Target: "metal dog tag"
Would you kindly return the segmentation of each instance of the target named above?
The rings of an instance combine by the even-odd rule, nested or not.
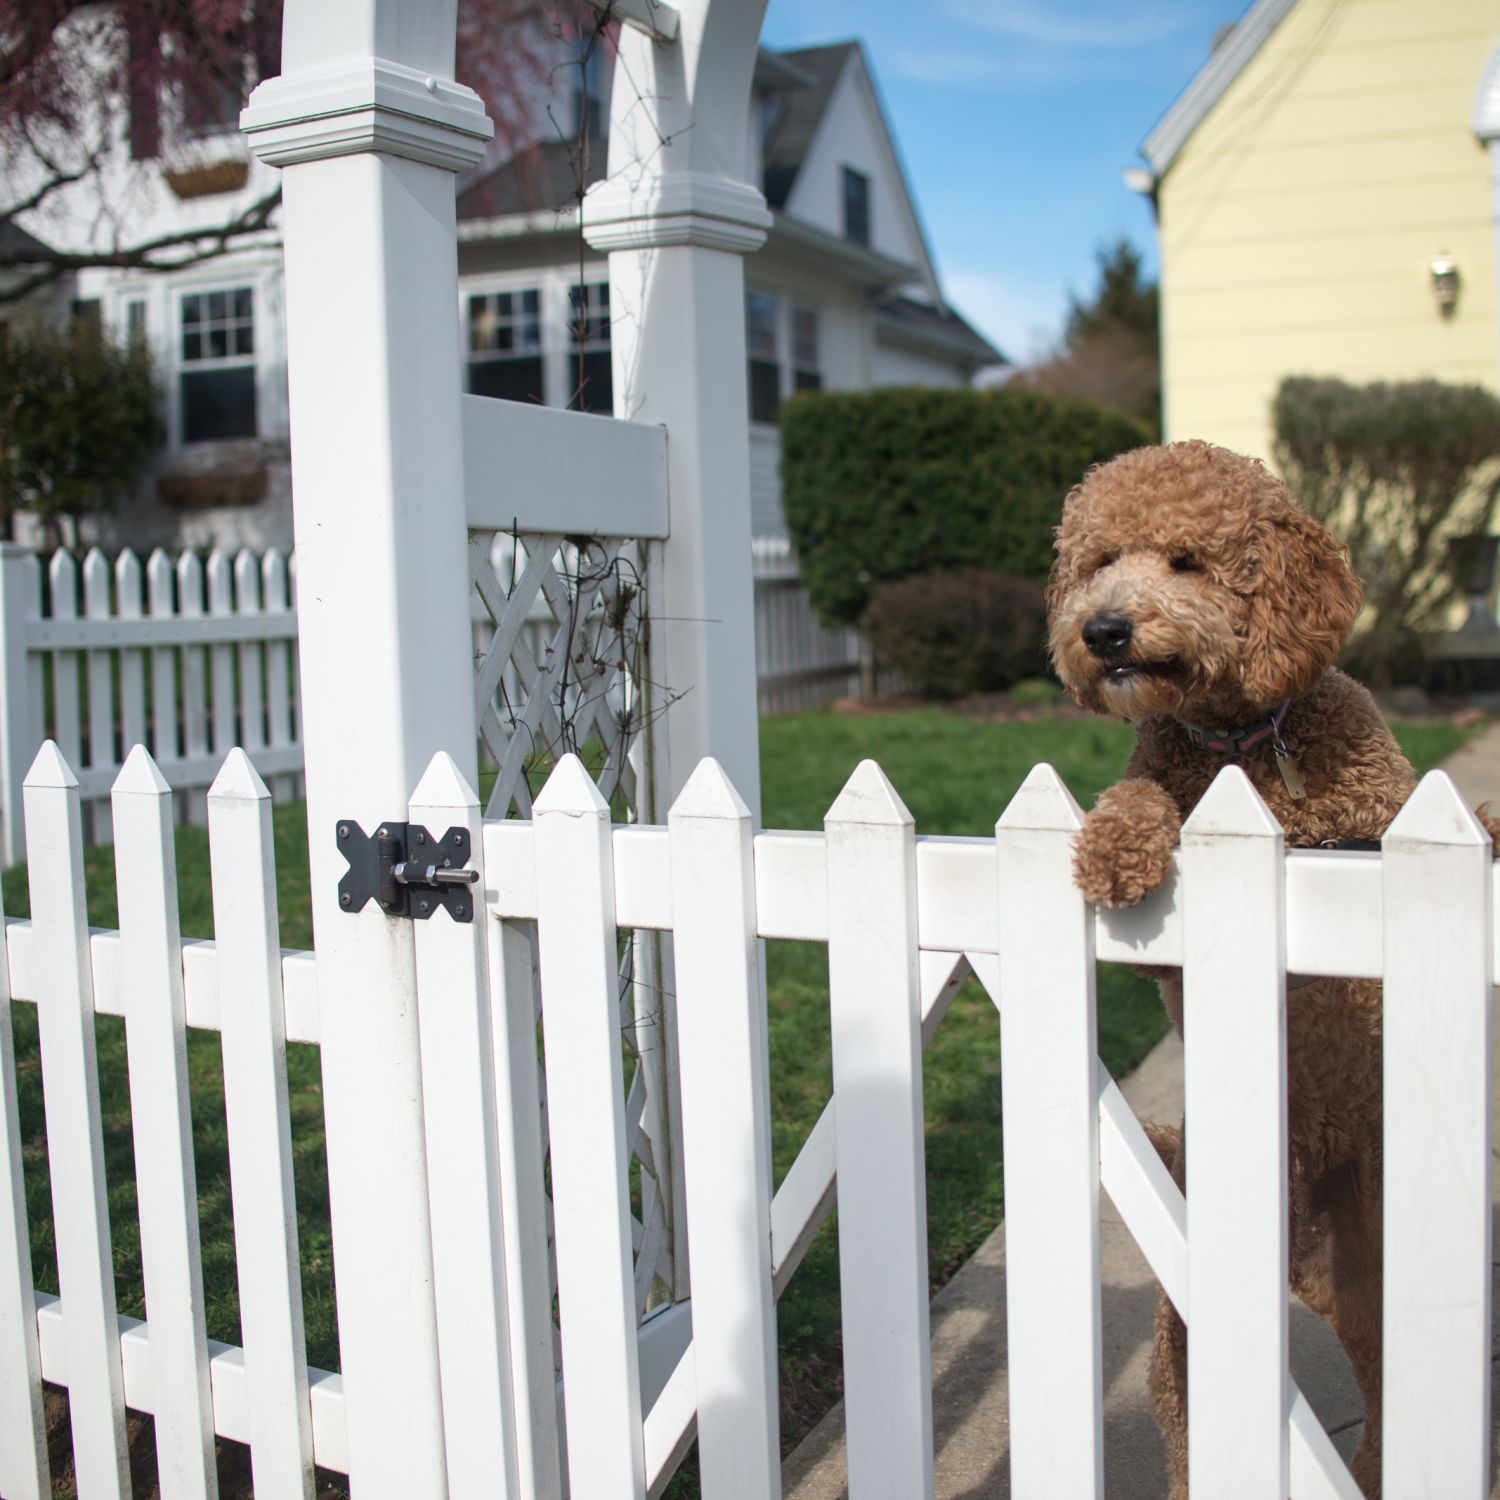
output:
[[[1293,800],[1303,800],[1306,795],[1306,788],[1296,764],[1286,750],[1278,748],[1275,752],[1277,766],[1288,793]]]

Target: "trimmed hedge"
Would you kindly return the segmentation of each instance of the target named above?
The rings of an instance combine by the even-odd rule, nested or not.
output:
[[[976,566],[1043,582],[1051,566],[1053,534],[1065,496],[1089,466],[1151,441],[1145,429],[1132,419],[1082,403],[1032,391],[894,388],[862,393],[798,397],[781,407],[783,501],[786,520],[813,607],[830,624],[856,623],[879,582]]]

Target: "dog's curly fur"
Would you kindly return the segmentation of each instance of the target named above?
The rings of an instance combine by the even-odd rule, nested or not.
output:
[[[1066,501],[1048,595],[1050,649],[1059,677],[1080,706],[1136,723],[1136,743],[1123,780],[1102,795],[1077,838],[1074,870],[1087,898],[1103,906],[1132,905],[1164,881],[1183,821],[1228,759],[1237,759],[1285,830],[1287,847],[1313,847],[1329,839],[1379,839],[1414,787],[1414,775],[1368,692],[1332,665],[1361,605],[1361,589],[1340,547],[1261,463],[1197,441],[1134,450],[1090,471]],[[1381,1016],[1379,983],[1319,978],[1288,994],[1291,1286],[1334,1327],[1348,1353],[1365,1402],[1367,1420],[1352,1471],[1368,1497],[1380,1494],[1381,1306]],[[1164,1295],[1158,1307],[1152,1386],[1171,1461],[1173,1500],[1187,1495],[1186,1329]],[[1306,797],[1292,798],[1267,739],[1236,756],[1197,746],[1183,722],[1226,728],[1255,724],[1289,701],[1281,736],[1305,783]],[[1126,645],[1102,656],[1088,647],[1083,628],[1103,616],[1121,616],[1130,626]],[[1164,1004],[1179,1032],[1183,1021],[1180,971],[1157,970]],[[1158,1131],[1153,1139],[1180,1185],[1185,1181],[1184,1137]],[[1500,835],[1500,822],[1485,817],[1491,836]]]

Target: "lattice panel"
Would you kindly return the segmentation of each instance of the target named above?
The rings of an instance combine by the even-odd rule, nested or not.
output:
[[[634,560],[637,544],[626,541],[580,541],[552,535],[470,533],[470,574],[475,600],[475,689],[481,756],[497,769],[485,808],[486,817],[531,817],[532,795],[560,755],[580,753],[620,822],[649,817],[643,761],[649,720],[646,675],[645,596]],[[623,948],[620,967],[620,1023],[630,1077],[625,1103],[638,1208],[632,1214],[637,1312],[640,1317],[675,1298],[674,1207],[667,1097],[669,1020],[659,979],[659,943],[653,934],[639,934]]]
[[[475,693],[481,746],[499,770],[485,808],[487,817],[531,816],[533,774],[538,785],[557,758],[568,751],[584,755],[606,799],[622,796],[628,820],[638,816],[638,775],[631,754],[644,726],[644,596],[633,558],[635,543],[612,541],[569,542],[560,536],[505,537],[482,532],[470,534],[470,573],[478,609]]]

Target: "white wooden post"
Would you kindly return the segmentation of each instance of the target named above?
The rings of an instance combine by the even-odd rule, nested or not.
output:
[[[361,1497],[441,1496],[447,1491],[411,922],[387,918],[374,902],[354,916],[339,909],[336,821],[351,818],[369,831],[400,813],[434,753],[446,749],[468,781],[476,776],[462,447],[454,173],[479,160],[492,129],[477,95],[453,82],[456,0],[289,0],[283,24],[283,75],[258,86],[241,120],[254,152],[284,170],[284,232],[302,705],[330,1185],[351,1479]]]
[[[681,0],[676,41],[666,46],[631,26],[621,31],[609,128],[609,175],[584,200],[584,234],[592,249],[609,252],[614,413],[634,421],[667,424],[672,533],[647,573],[648,612],[653,620],[651,677],[660,690],[687,693],[664,714],[652,738],[656,807],[667,808],[703,756],[717,757],[758,820],[760,800],[750,512],[743,257],[763,244],[771,219],[759,189],[746,182],[750,84],[766,0]]]
[[[252,1475],[256,1492],[311,1500],[313,1488],[312,1439],[285,1058],[285,1015],[270,796],[243,749],[232,750],[207,796],[221,1020],[226,1118],[250,1431]]]
[[[24,778],[41,740],[40,695],[32,696],[33,673],[28,650],[29,623],[39,615],[39,564],[32,550],[10,542],[0,545],[0,799],[0,859],[6,867],[24,858]]]
[[[534,804],[540,974],[543,993],[554,1230],[566,1413],[568,1477],[572,1495],[644,1500],[644,1471],[635,1306],[631,1254],[613,861],[608,807],[579,758],[564,755]]]
[[[1491,1120],[1492,852],[1489,839],[1446,775],[1429,772],[1388,830],[1383,841],[1385,1126],[1383,1466],[1384,1494],[1391,1496],[1483,1496],[1489,1493],[1491,1345]]]
[[[132,1127],[136,1162],[150,1165],[137,1173],[137,1192],[151,1359],[151,1381],[159,1480],[163,1500],[214,1500],[218,1493],[213,1412],[204,1313],[198,1211],[186,1045],[186,1025],[171,790],[144,747],[138,744],[129,754],[112,790],[120,932],[120,982],[126,1015]]]
[[[772,1288],[770,1218],[771,1158],[767,1019],[759,972],[750,812],[715,760],[704,760],[669,812],[676,990],[687,1221],[692,1244],[693,1334],[701,1482],[706,1497],[741,1495],[773,1500],[781,1494],[775,1301]]]
[[[94,994],[83,876],[81,810],[77,779],[52,740],[44,743],[26,780],[27,849],[40,1046],[59,1283],[63,1310],[69,1404],[78,1494],[88,1500],[127,1500],[131,1493],[126,1442],[123,1380],[106,1190],[94,1022]]]
[[[1282,830],[1239,766],[1227,766],[1217,777],[1182,829],[1187,1161],[1189,1471],[1192,1492],[1222,1500],[1256,1500],[1288,1494],[1288,1301],[1284,854]]]
[[[415,936],[436,1297],[450,1494],[457,1500],[520,1497],[514,1446],[508,1324],[485,922],[474,914],[483,887],[465,886],[455,896],[468,920],[459,922],[440,910],[416,922]],[[447,753],[438,753],[412,795],[409,818],[434,840],[415,855],[442,863],[446,832],[453,826],[468,831],[473,863],[482,870],[479,799]]]
[[[18,1106],[8,953],[0,942],[6,962],[0,963],[0,1493],[14,1500],[43,1500],[51,1494],[38,1336]],[[0,551],[0,576],[5,568],[4,551]],[[0,932],[5,919],[0,910]]]
[[[997,823],[1002,1092],[1005,1176],[1011,1491],[1018,1496],[1100,1496],[1103,1492],[1098,1118],[1093,914],[1074,887],[1070,846],[1083,822],[1078,805],[1051,766],[1037,765]]]
[[[917,937],[915,832],[912,817],[879,767],[869,759],[859,765],[825,818],[827,852],[828,950],[836,1143],[845,1401],[850,1500],[920,1500],[933,1494],[921,1016]]]

